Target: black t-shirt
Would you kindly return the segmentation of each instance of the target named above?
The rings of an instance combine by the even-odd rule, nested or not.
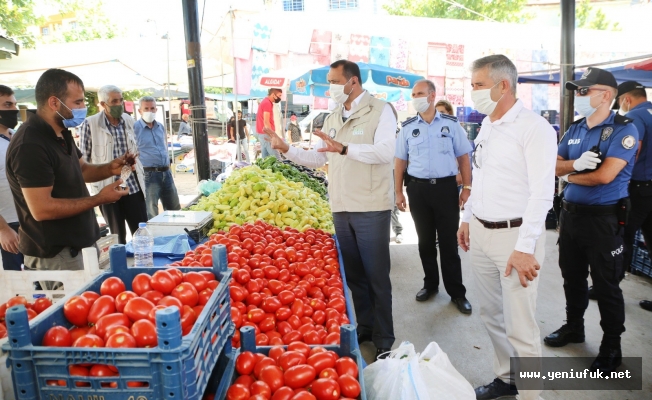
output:
[[[75,216],[56,220],[36,221],[29,210],[21,188],[52,187],[52,198],[81,198],[90,196],[84,180],[79,162],[82,154],[75,144],[70,131],[66,129],[62,129],[63,139],[59,138],[50,125],[37,115],[33,116],[19,128],[12,139],[7,151],[6,162],[6,173],[13,196],[20,223],[19,240],[19,249],[25,255],[50,259],[67,246],[79,249],[92,246],[100,237],[98,224],[93,210],[88,210]]]
[[[239,121],[238,119],[238,131],[240,139],[245,139],[246,137],[245,130],[246,122],[244,119],[240,119]],[[235,120],[231,120],[229,123],[229,137],[231,137],[231,129],[233,129],[233,137],[235,137]]]

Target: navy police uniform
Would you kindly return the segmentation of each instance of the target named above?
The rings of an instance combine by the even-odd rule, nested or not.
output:
[[[406,183],[411,214],[415,224],[419,240],[418,249],[425,275],[423,287],[431,291],[437,291],[439,283],[436,240],[438,235],[443,283],[447,292],[453,299],[464,298],[466,290],[462,282],[461,263],[457,248],[456,233],[459,226],[459,197],[456,182],[456,176],[458,169],[456,158],[471,152],[472,148],[467,138],[466,132],[453,116],[437,112],[432,122],[428,123],[418,115],[403,122],[397,140],[395,157],[408,161]]]
[[[568,325],[583,328],[583,315],[589,304],[587,278],[590,272],[597,298],[601,317],[600,323],[604,333],[602,344],[612,348],[620,348],[620,336],[625,330],[624,300],[618,281],[623,267],[623,238],[625,217],[622,212],[628,197],[628,185],[632,172],[638,144],[638,132],[631,119],[612,113],[605,121],[589,129],[584,118],[572,124],[559,144],[558,153],[564,160],[574,160],[597,145],[603,161],[607,158],[617,158],[627,161],[627,165],[623,168],[612,182],[603,185],[587,186],[569,183],[564,190],[564,198],[560,221],[559,248],[559,263],[564,281]]]

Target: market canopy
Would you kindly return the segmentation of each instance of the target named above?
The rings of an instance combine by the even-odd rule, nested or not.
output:
[[[650,70],[630,68],[630,65],[609,68],[605,68],[605,70],[610,71],[614,76],[619,84],[626,81],[636,81],[649,88],[652,88],[652,63],[649,59],[647,62],[649,64]],[[517,82],[521,83],[550,84],[559,84],[559,72],[553,72],[551,73],[536,75],[520,75]],[[580,79],[584,71],[575,71],[575,80]],[[647,64],[641,64],[645,66]]]

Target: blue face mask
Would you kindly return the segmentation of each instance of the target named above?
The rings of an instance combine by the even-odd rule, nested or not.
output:
[[[83,123],[86,118],[87,114],[87,107],[76,109],[71,109],[64,104],[61,100],[57,98],[61,103],[62,105],[70,110],[72,114],[72,118],[69,119],[65,118],[57,111],[57,114],[62,118],[62,122],[65,128],[70,128],[77,127]]]

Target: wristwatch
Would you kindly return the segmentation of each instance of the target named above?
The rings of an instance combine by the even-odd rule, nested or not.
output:
[[[472,186],[470,185],[465,185],[464,184],[463,189],[468,189],[470,191],[472,190]]]
[[[348,148],[348,144],[346,143],[342,143],[343,147],[341,153],[340,151],[340,155],[345,155],[347,152]]]

